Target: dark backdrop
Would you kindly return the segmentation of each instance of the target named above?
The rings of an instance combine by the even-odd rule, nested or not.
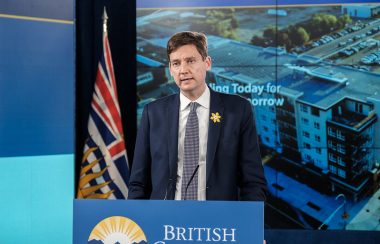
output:
[[[84,142],[87,130],[87,123],[94,84],[98,61],[100,54],[102,42],[102,20],[103,8],[105,5],[108,16],[108,33],[118,91],[121,114],[129,161],[131,162],[133,158],[134,146],[136,134],[136,44],[136,5],[135,1],[121,0],[76,0],[76,114],[76,144],[75,148],[76,172],[76,178],[77,180],[83,150]]]

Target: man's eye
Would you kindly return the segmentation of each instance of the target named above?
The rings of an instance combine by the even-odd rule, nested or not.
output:
[[[195,59],[192,59],[187,62],[190,64],[194,64],[195,63]]]
[[[179,63],[178,62],[174,62],[172,63],[173,67],[178,67],[179,65]]]

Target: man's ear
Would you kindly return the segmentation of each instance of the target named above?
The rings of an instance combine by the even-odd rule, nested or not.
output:
[[[210,56],[207,56],[205,60],[206,62],[207,68],[206,69],[207,71],[211,69],[212,65],[212,60]]]

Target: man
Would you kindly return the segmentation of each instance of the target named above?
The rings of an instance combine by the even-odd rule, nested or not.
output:
[[[172,36],[168,42],[167,51],[170,72],[180,90],[180,94],[171,95],[157,100],[145,106],[137,138],[129,188],[129,199],[162,199],[191,200],[241,200],[264,201],[267,193],[267,188],[259,151],[251,104],[245,99],[239,96],[214,92],[207,86],[205,81],[207,71],[211,69],[212,60],[207,53],[207,40],[205,34],[194,32],[181,32]]]

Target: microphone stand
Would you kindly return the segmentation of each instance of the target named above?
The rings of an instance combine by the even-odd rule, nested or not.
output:
[[[199,168],[199,164],[198,164],[193,173],[190,179],[189,180],[189,181],[186,186],[185,190],[184,199],[182,200],[186,200],[187,192],[189,186],[195,176],[195,175],[197,172]]]

